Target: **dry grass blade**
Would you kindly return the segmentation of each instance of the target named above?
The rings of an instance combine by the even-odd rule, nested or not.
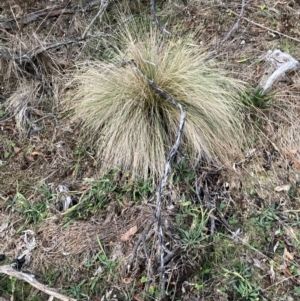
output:
[[[101,161],[103,171],[116,167],[120,167],[146,179],[149,175],[162,176],[165,159],[176,137],[180,117],[180,113],[160,95],[155,92],[145,79],[139,76],[129,64],[117,65],[103,61],[88,63],[86,70],[79,72],[75,79],[79,85],[79,89],[72,96],[72,103],[74,107],[75,117],[83,120],[82,133],[85,143],[97,148],[97,156]],[[238,81],[222,75],[219,69],[210,62],[203,62],[203,51],[197,46],[191,45],[170,39],[163,39],[158,30],[138,21],[131,21],[114,40],[109,41],[113,52],[114,64],[125,58],[125,62],[133,60],[137,67],[146,76],[151,79],[162,89],[183,105],[187,113],[187,120],[183,137],[182,150],[192,158],[196,158],[199,154],[207,161],[213,160],[222,164],[228,163],[228,157],[239,153],[243,138],[241,124],[237,111],[237,103],[236,99],[240,85]]]

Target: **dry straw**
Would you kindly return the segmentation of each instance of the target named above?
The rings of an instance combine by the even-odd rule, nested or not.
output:
[[[198,45],[194,45],[186,40],[163,37],[158,29],[142,20],[133,20],[124,24],[117,35],[106,42],[110,51],[110,55],[113,59],[109,61],[102,60],[85,63],[74,78],[78,86],[71,98],[75,118],[82,120],[82,143],[95,149],[97,158],[101,162],[102,172],[117,167],[144,178],[161,176],[166,157],[175,140],[181,113],[149,86],[148,82],[137,73],[129,62],[133,62],[145,75],[185,107],[187,117],[181,147],[181,152],[191,159],[198,158],[227,165],[229,158],[239,153],[243,142],[242,126],[239,114],[238,92],[241,86],[239,81],[224,75],[216,64],[204,60],[204,50]]]

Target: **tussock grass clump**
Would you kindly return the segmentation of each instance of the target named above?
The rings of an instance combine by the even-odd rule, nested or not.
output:
[[[102,165],[103,171],[117,167],[146,178],[150,175],[161,175],[167,154],[175,140],[180,118],[180,111],[153,90],[145,79],[138,74],[132,66],[133,62],[144,74],[185,107],[187,117],[180,150],[191,158],[196,158],[200,155],[202,159],[223,164],[228,163],[228,158],[239,153],[243,138],[241,122],[238,113],[238,95],[240,84],[237,80],[223,75],[216,65],[204,60],[203,49],[198,45],[188,44],[186,41],[163,37],[156,28],[139,21],[132,21],[122,26],[118,35],[109,41],[112,60],[88,62],[75,76],[75,80],[79,86],[71,97],[76,118],[82,119],[82,132],[83,142],[95,148]]]

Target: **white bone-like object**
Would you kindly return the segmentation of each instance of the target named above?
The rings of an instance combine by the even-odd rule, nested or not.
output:
[[[270,50],[267,52],[266,59],[269,63],[271,63],[275,70],[266,81],[266,82],[263,86],[263,93],[265,94],[272,86],[275,82],[287,73],[293,71],[294,71],[300,68],[300,63],[291,56],[289,54],[281,52],[281,51],[277,49],[273,51]]]

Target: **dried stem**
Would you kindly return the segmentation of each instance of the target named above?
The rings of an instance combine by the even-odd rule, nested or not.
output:
[[[150,86],[154,89],[156,93],[164,97],[168,101],[179,109],[181,115],[176,140],[167,158],[163,175],[161,178],[156,194],[157,194],[157,201],[155,214],[155,218],[157,222],[158,235],[159,239],[160,251],[160,261],[161,283],[161,298],[163,299],[165,296],[165,254],[164,235],[162,225],[162,213],[161,215],[162,207],[162,198],[163,194],[171,167],[171,164],[179,148],[184,126],[185,121],[186,117],[186,113],[182,105],[175,100],[172,96],[165,91],[160,88],[154,81],[150,79],[142,73],[140,69],[139,70],[133,61],[133,69],[142,77],[147,80]]]
[[[242,5],[240,13],[238,17],[238,19],[236,23],[235,23],[231,29],[224,38],[221,42],[219,46],[219,47],[229,39],[238,29],[240,25],[240,23],[243,17],[245,10],[245,0],[242,0]]]
[[[21,17],[15,17],[13,11],[12,13],[14,17],[15,18],[5,19],[0,19],[0,29],[5,30],[5,29],[10,30],[15,29],[17,26],[19,29],[19,24],[23,26],[35,21],[41,20],[43,18],[48,18],[57,17],[63,14],[72,14],[78,12],[85,12],[92,9],[96,6],[102,3],[103,0],[94,0],[90,2],[89,2],[80,8],[78,7],[68,8],[64,7],[48,8],[33,12]],[[9,33],[5,31],[7,35]]]
[[[164,28],[160,23],[157,17],[155,9],[155,0],[150,0],[150,4],[151,12],[152,17],[155,22],[157,26],[162,32],[163,33],[169,35],[171,35],[171,33]]]
[[[0,273],[5,274],[11,276],[28,283],[32,286],[45,293],[57,299],[64,301],[76,301],[76,299],[63,295],[59,293],[55,290],[51,288],[50,288],[43,284],[37,281],[34,276],[26,273],[20,272],[15,270],[9,265],[3,265],[5,266],[0,266]]]
[[[138,248],[143,241],[145,241],[146,237],[148,234],[151,228],[155,222],[155,218],[152,218],[152,219],[148,225],[140,236],[134,247],[133,252],[132,250],[132,255],[129,262],[127,264],[127,271],[130,271],[131,268],[135,257],[137,252]]]
[[[242,5],[240,13],[238,17],[238,19],[231,29],[226,35],[220,43],[220,44],[215,46],[208,54],[206,58],[207,59],[211,58],[211,57],[226,41],[230,39],[230,38],[238,29],[240,25],[240,23],[243,17],[245,10],[245,0],[242,0]],[[235,15],[237,15],[236,13]]]
[[[291,40],[293,40],[297,42],[300,42],[300,39],[298,39],[289,35],[287,35],[276,30],[270,28],[258,23],[251,20],[250,19],[243,16],[242,19],[243,19],[252,24],[256,26],[264,29],[270,32],[272,32],[276,34],[287,38]],[[229,11],[235,15],[238,15],[235,12],[231,11]]]
[[[91,27],[98,18],[100,18],[101,19],[108,6],[112,1],[110,0],[102,0],[100,6],[99,10],[90,23],[86,28],[83,34],[82,35],[82,39],[85,39],[87,35],[87,34]]]

